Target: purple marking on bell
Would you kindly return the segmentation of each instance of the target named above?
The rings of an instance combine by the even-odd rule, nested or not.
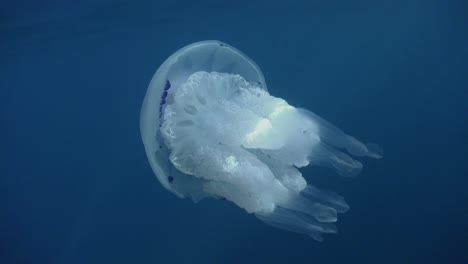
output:
[[[162,95],[162,98],[166,98],[168,94],[167,90],[166,92],[165,90]]]
[[[172,183],[174,179],[174,177],[170,176],[168,176],[168,179],[169,183]]]
[[[169,90],[171,86],[171,84],[169,80],[166,80],[166,82],[164,88],[165,91]]]
[[[166,103],[166,100],[163,98],[160,102],[160,104],[161,106]]]

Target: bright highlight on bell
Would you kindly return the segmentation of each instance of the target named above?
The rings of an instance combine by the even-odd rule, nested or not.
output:
[[[169,57],[160,67],[150,83],[141,111],[141,133],[147,156],[154,172],[163,186],[181,198],[190,196],[195,202],[207,197],[224,198],[258,217],[262,221],[273,226],[295,232],[306,234],[321,242],[323,233],[334,233],[338,231],[332,222],[337,222],[337,213],[346,212],[349,208],[342,196],[322,191],[307,183],[298,168],[310,165],[328,166],[342,176],[354,176],[362,170],[362,164],[341,151],[346,150],[350,155],[377,158],[382,157],[382,151],[376,145],[364,144],[343,132],[308,110],[292,107],[285,100],[269,95],[263,73],[255,63],[235,48],[218,41],[203,41],[186,46]],[[310,180],[314,175],[306,175]]]

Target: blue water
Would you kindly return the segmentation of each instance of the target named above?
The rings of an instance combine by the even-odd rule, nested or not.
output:
[[[369,263],[468,263],[468,162],[467,158],[468,140],[468,4],[464,1],[423,0],[289,1],[131,1],[127,0],[17,1],[2,4],[0,11],[0,110],[1,115],[0,208],[0,263]],[[345,180],[327,169],[311,168],[303,170],[309,182],[343,194],[352,209],[338,221],[339,232],[319,243],[305,236],[271,228],[232,204],[224,201],[207,200],[197,204],[177,198],[159,184],[149,166],[140,137],[139,112],[149,81],[159,65],[173,52],[189,43],[207,39],[217,39],[235,46],[251,57],[263,70],[271,93],[287,100],[290,104],[310,109],[359,139],[380,144],[386,150],[382,160],[362,160],[365,167],[361,176]]]

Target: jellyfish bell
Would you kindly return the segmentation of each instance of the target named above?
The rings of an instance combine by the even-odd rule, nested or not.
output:
[[[183,190],[177,189],[177,186],[169,184],[168,180],[169,174],[169,169],[173,167],[168,161],[168,152],[163,139],[160,133],[162,111],[166,107],[165,103],[161,105],[162,99],[166,99],[169,93],[184,82],[194,73],[198,71],[215,72],[221,72],[233,74],[238,74],[249,80],[258,84],[261,89],[267,90],[266,84],[263,74],[258,66],[250,59],[238,50],[224,43],[217,41],[200,41],[184,47],[173,54],[161,65],[154,75],[148,88],[141,111],[140,124],[141,135],[150,164],[158,179],[164,187],[179,196],[183,196]]]
[[[260,69],[253,61],[236,49],[219,41],[203,41],[186,46],[169,57],[159,68],[151,81],[141,109],[140,129],[147,156],[154,173],[165,188],[182,198],[189,197],[196,201],[208,197],[220,198],[229,200],[266,223],[276,227],[308,235],[317,240],[322,240],[322,234],[337,232],[333,222],[337,221],[337,213],[343,213],[349,208],[343,198],[335,193],[322,191],[307,182],[298,168],[310,165],[329,166],[341,175],[350,176],[358,174],[362,168],[362,164],[343,152],[356,156],[381,157],[381,149],[374,145],[361,143],[310,111],[291,106],[285,100],[272,96],[268,92],[264,77]]]

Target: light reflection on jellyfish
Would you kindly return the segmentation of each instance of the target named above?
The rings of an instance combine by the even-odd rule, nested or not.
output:
[[[353,156],[381,157],[381,150],[373,144],[366,145],[345,134],[334,126],[308,110],[292,107],[285,100],[269,95],[263,74],[255,63],[235,48],[218,41],[203,41],[186,46],[169,57],[156,72],[149,86],[141,111],[141,133],[147,156],[154,172],[161,184],[179,197],[189,197],[196,201],[209,197],[229,200],[266,223],[279,228],[308,235],[321,242],[323,233],[335,233],[337,229],[333,223],[337,221],[337,213],[346,212],[349,208],[343,198],[335,193],[322,191],[307,183],[298,168],[304,167],[310,164],[331,167],[340,175],[353,176],[361,171],[363,165],[340,150],[345,150]]]

